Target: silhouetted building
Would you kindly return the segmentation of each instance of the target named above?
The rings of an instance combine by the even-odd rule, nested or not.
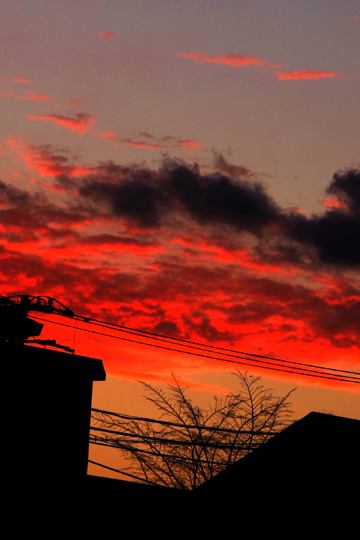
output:
[[[4,344],[0,350],[2,360],[4,409],[2,431],[6,457],[3,473],[6,501],[4,506],[6,523],[17,526],[72,523],[78,516],[76,511],[87,475],[90,417],[93,381],[105,380],[106,376],[101,360],[24,345],[15,346]]]
[[[357,538],[351,532],[358,530],[360,469],[360,421],[313,412],[293,424],[245,457],[193,491],[185,491],[149,486],[102,478],[88,477],[88,502],[85,507],[90,511],[89,517],[97,511],[101,516],[112,516],[99,524],[93,521],[93,525],[116,532],[119,523],[129,531],[152,532],[161,536],[178,530],[180,536],[209,538],[243,536],[258,538],[270,537],[291,539],[298,538]]]
[[[215,504],[220,516],[227,516],[224,532],[245,531],[255,534],[275,534],[277,538],[356,538],[345,534],[358,531],[360,500],[360,421],[331,415],[312,412],[292,425],[197,489],[195,495],[195,506],[204,510]],[[337,529],[340,536],[334,534]]]
[[[273,535],[279,538],[315,537],[334,532],[338,527],[343,533],[358,524],[360,471],[360,421],[317,413],[310,413],[203,485],[191,492],[87,475],[91,398],[93,381],[105,381],[105,373],[100,360],[27,346],[5,346],[0,351],[3,360],[5,399],[3,439],[7,450],[4,469],[6,501],[3,523],[8,527],[84,530],[122,534],[130,533],[136,538],[141,533],[153,533],[160,537],[175,533],[188,537],[250,534],[256,538]]]

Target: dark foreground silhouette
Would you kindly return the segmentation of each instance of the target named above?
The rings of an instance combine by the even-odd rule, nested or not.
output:
[[[106,380],[102,361],[69,354],[22,345],[2,347],[5,396],[5,428],[3,432],[5,455],[3,470],[5,501],[2,506],[2,526],[7,529],[44,529],[50,531],[61,529],[95,532],[110,532],[119,536],[130,533],[135,537],[146,532],[165,538],[177,531],[186,537],[228,535],[259,537],[272,534],[279,538],[315,537],[356,538],[353,534],[358,527],[360,471],[360,421],[313,412],[293,424],[213,478],[193,491],[178,490],[86,475],[87,465],[92,385],[94,380]]]

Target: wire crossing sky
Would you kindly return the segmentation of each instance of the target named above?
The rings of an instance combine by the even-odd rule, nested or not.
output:
[[[347,382],[356,384],[360,384],[360,373],[323,366],[317,366],[289,360],[283,360],[244,352],[230,351],[235,354],[224,353],[216,347],[206,346],[194,347],[193,342],[182,339],[177,341],[167,336],[163,336],[147,332],[142,333],[141,330],[128,329],[125,327],[120,327],[116,328],[116,325],[108,325],[104,322],[92,320],[86,320],[86,318],[78,318],[78,320],[84,319],[92,325],[94,325],[131,334],[137,336],[167,343],[169,346],[161,345],[147,341],[141,341],[129,338],[125,338],[118,335],[107,334],[86,328],[77,328],[77,330],[83,331],[103,336],[157,348],[169,351],[179,352],[188,355],[194,355],[203,358],[247,366],[259,367],[270,370],[279,371],[286,373],[292,373],[306,376]],[[205,352],[212,352],[213,356],[185,350],[189,348],[196,349]],[[54,324],[76,329],[76,327],[71,325],[54,321]],[[46,319],[34,316],[33,319],[46,322]],[[232,358],[224,358],[218,355],[224,355]],[[185,347],[184,349],[174,348],[181,346]]]

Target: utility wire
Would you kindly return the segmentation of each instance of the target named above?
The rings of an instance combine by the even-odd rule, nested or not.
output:
[[[121,435],[135,439],[139,439],[139,441],[133,441],[136,443],[141,443],[151,441],[167,444],[167,445],[172,444],[184,446],[195,446],[224,449],[231,449],[238,446],[227,443],[213,443],[206,441],[197,441],[193,440],[189,441],[185,441],[180,439],[169,439],[161,437],[152,436],[148,435],[132,433],[127,432],[110,430],[105,428],[99,428],[90,426],[90,430],[113,434],[121,436]],[[117,438],[112,437],[113,441],[116,443]],[[120,443],[122,442],[120,438]]]
[[[200,350],[206,352],[211,352],[216,351],[216,354],[221,354],[227,356],[238,358],[240,355],[244,355],[254,357],[254,362],[256,358],[274,361],[284,363],[315,368],[342,373],[346,373],[360,375],[360,374],[356,372],[321,366],[282,359],[240,351],[209,345],[207,345],[192,341],[147,331],[136,329],[102,321],[76,316],[77,320],[98,326],[142,337],[177,345],[184,343],[185,347]]]
[[[34,316],[34,319],[40,320],[46,322],[51,322],[74,329],[74,340],[77,321],[80,321],[97,326],[134,335],[142,338],[155,340],[172,345],[188,348],[248,361],[246,362],[233,361],[228,358],[220,358],[188,351],[151,343],[139,341],[89,330],[84,328],[78,328],[81,330],[104,336],[172,351],[211,359],[255,367],[260,366],[264,369],[268,369],[301,375],[340,381],[358,383],[360,382],[360,373],[350,371],[287,360],[219,347],[210,345],[206,345],[193,341],[180,338],[176,338],[153,332],[131,328],[125,326],[76,315],[69,310],[58,314],[67,318],[71,318],[76,321],[75,326],[68,325],[61,323],[40,318]],[[289,369],[285,369],[286,365]]]
[[[270,370],[319,378],[359,384],[360,382],[360,373],[352,372],[357,376],[339,375],[338,376],[322,371],[316,371],[311,369],[289,366],[290,369],[284,369],[285,366],[281,364],[276,364],[255,358],[246,358],[240,356],[236,357],[247,361],[246,362],[242,362],[224,358],[218,358],[218,357],[191,352],[155,344],[131,339],[119,336],[115,336],[83,328],[77,328],[79,330],[120,340],[149,346],[162,349],[189,355],[212,359],[224,362],[255,367],[259,367]],[[34,316],[32,316],[34,319],[59,325],[66,327],[73,328],[73,326],[55,321],[51,321]],[[328,370],[332,368],[324,368]],[[282,366],[280,367],[273,367],[275,366]]]
[[[254,435],[266,435],[280,433],[280,431],[265,431],[257,430],[259,431],[242,430],[240,426],[238,430],[231,429],[219,428],[208,426],[203,425],[199,426],[195,425],[186,425],[168,421],[162,420],[157,420],[149,418],[143,417],[138,417],[130,415],[115,413],[94,408],[90,410],[96,412],[103,414],[105,416],[111,416],[118,417],[123,419],[147,422],[175,427],[179,427],[185,429],[193,429],[211,431],[215,431],[229,433],[238,433],[241,429],[241,433],[244,433]],[[102,421],[95,417],[96,416],[91,416],[92,419],[98,422]],[[113,423],[115,426],[116,424],[114,421]]]
[[[146,480],[136,476],[108,466],[106,466],[97,462],[90,460],[88,460],[88,462],[98,466],[106,469],[111,470],[120,474],[122,474],[140,481],[143,483],[145,482],[149,484],[151,484],[155,486],[157,486],[159,485],[155,483],[148,480]]]
[[[134,449],[133,447],[129,448],[124,444],[122,447],[122,441],[114,447],[114,444],[111,444],[111,439],[102,438],[95,436],[90,436],[89,443],[94,444],[126,451],[133,454],[139,453],[143,453],[157,457],[168,458],[174,461],[194,463],[194,459],[179,455],[173,454],[169,454],[161,452],[155,450],[151,451],[138,448]],[[219,461],[215,461],[211,460],[211,465],[219,465],[223,466],[225,462]],[[201,462],[202,463],[209,464],[209,460],[204,459],[196,458],[196,463]],[[240,450],[249,451],[249,447],[241,448],[234,447],[235,450]],[[261,443],[255,446],[252,442],[251,449],[260,446]],[[240,454],[236,451],[236,455]]]

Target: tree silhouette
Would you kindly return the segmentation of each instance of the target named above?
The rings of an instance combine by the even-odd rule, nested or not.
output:
[[[148,394],[145,398],[155,405],[161,413],[159,420],[140,418],[95,410],[92,411],[92,426],[103,434],[95,437],[98,443],[117,448],[131,464],[125,470],[127,474],[147,483],[183,489],[194,489],[263,443],[290,424],[292,412],[290,408],[289,397],[293,390],[282,397],[274,396],[271,389],[265,389],[260,383],[260,377],[256,377],[237,371],[235,375],[240,383],[240,392],[230,393],[223,399],[214,398],[213,403],[207,410],[193,404],[187,393],[188,388],[182,385],[181,380],[173,376],[174,383],[168,386],[168,393],[163,390],[141,382]]]

